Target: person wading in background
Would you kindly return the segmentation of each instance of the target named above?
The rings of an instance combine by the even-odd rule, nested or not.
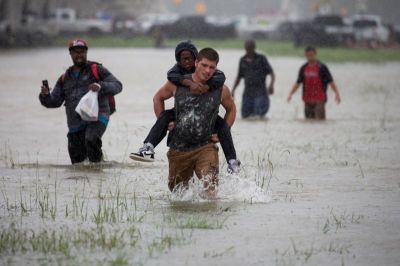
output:
[[[305,57],[307,58],[307,62],[300,69],[297,81],[293,86],[288,96],[287,101],[290,102],[294,93],[295,93],[301,84],[303,84],[303,100],[305,104],[305,115],[306,119],[326,120],[325,106],[327,99],[327,89],[329,85],[332,88],[335,94],[335,100],[338,105],[342,101],[337,87],[327,66],[319,61],[317,58],[317,52],[315,47],[310,46],[305,49]]]
[[[42,105],[48,108],[58,108],[64,103],[66,110],[67,122],[69,130],[68,135],[68,151],[72,164],[81,163],[88,158],[90,162],[96,163],[101,162],[103,158],[102,147],[102,137],[108,124],[110,115],[114,110],[115,106],[112,97],[122,91],[122,83],[117,79],[104,67],[100,64],[93,62],[87,61],[87,53],[88,47],[85,41],[81,40],[75,40],[70,42],[69,47],[70,54],[73,64],[58,80],[53,90],[50,93],[50,88],[42,86],[39,98]],[[89,90],[98,92],[98,98],[99,108],[98,121],[91,122],[83,121],[75,109],[81,99]]]
[[[240,59],[239,66],[239,70],[233,87],[232,94],[234,96],[236,89],[239,84],[241,79],[244,78],[245,86],[242,101],[242,108],[241,110],[242,118],[247,118],[254,116],[264,117],[268,112],[270,105],[269,95],[273,95],[274,91],[275,75],[273,70],[266,57],[263,55],[256,52],[256,44],[254,40],[247,40],[245,43],[246,54]],[[267,90],[266,83],[268,75],[271,75],[271,80]]]

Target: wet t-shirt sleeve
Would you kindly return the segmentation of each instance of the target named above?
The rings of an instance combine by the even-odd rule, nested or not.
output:
[[[181,70],[181,69],[178,64],[175,64],[167,73],[167,79],[175,85],[178,86],[180,86],[183,79],[184,79],[184,75]]]
[[[243,63],[244,60],[242,59],[244,58],[240,59],[239,63],[238,72],[238,77],[240,78],[244,78],[245,68],[245,67]]]
[[[325,64],[322,64],[321,67],[321,78],[324,84],[328,84],[332,82],[333,80],[333,78],[329,69]]]
[[[300,69],[298,73],[297,84],[305,83],[304,82],[304,71],[305,65],[303,65]]]
[[[269,64],[269,60],[265,57],[264,57],[265,73],[268,75],[273,73],[273,69],[270,63]]]
[[[225,74],[221,71],[217,69],[211,79],[207,83],[210,88],[215,89],[221,88],[224,84],[226,79]]]

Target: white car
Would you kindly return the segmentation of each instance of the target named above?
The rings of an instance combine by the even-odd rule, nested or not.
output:
[[[261,38],[263,39],[270,38],[272,34],[277,28],[279,24],[277,21],[272,21],[269,17],[261,16],[256,16],[250,18],[246,16],[240,16],[235,19],[236,30],[239,37],[243,39],[252,38]]]
[[[385,44],[389,41],[390,34],[389,29],[385,26],[383,24],[380,17],[375,15],[354,15],[352,18],[352,24],[355,38],[356,42],[371,42],[373,41]]]
[[[111,20],[97,19],[90,19],[78,18],[75,10],[71,8],[57,8],[54,13],[52,13],[50,18],[48,22],[53,31],[57,33],[62,33],[66,32],[73,33],[94,33],[92,34],[101,33],[111,33],[113,29],[112,22]]]
[[[137,32],[141,34],[149,34],[152,27],[159,25],[169,24],[174,22],[179,19],[179,15],[173,14],[145,14],[136,19],[134,23],[134,27],[133,27],[136,31]]]

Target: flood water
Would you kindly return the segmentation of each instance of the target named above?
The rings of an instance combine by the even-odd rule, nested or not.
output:
[[[174,62],[173,49],[90,49],[88,59],[103,63],[124,85],[123,92],[116,97],[117,109],[103,138],[103,145],[108,163],[101,169],[70,166],[66,143],[67,128],[64,108],[48,110],[39,104],[38,95],[42,79],[48,79],[51,87],[71,63],[67,49],[1,51],[0,57],[3,67],[0,73],[0,185],[1,189],[0,202],[0,264],[21,265],[31,264],[88,265],[130,264],[167,265],[400,265],[400,114],[399,109],[400,63],[376,64],[329,64],[330,69],[341,92],[343,102],[337,106],[330,91],[327,107],[327,121],[316,123],[304,121],[301,93],[296,94],[291,104],[286,104],[286,96],[297,75],[303,59],[274,57],[268,58],[278,76],[267,121],[244,121],[239,116],[232,130],[239,157],[244,165],[240,176],[226,176],[226,166],[221,152],[220,200],[203,202],[196,195],[197,184],[193,184],[190,193],[182,199],[170,194],[167,187],[168,164],[166,157],[167,148],[164,141],[156,150],[156,162],[151,164],[133,162],[127,156],[138,149],[155,119],[152,109],[152,95],[166,81],[166,72]],[[242,50],[221,50],[219,68],[226,73],[228,87],[233,85]],[[236,94],[236,103],[240,109],[242,85]],[[49,236],[53,233],[58,237],[58,242]],[[169,101],[166,107],[171,107],[174,101]]]

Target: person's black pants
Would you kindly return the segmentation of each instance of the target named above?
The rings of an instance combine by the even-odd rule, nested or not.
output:
[[[229,160],[233,159],[237,159],[236,151],[234,146],[233,139],[231,133],[231,131],[225,120],[220,116],[218,116],[216,120],[214,130],[217,134],[223,151],[226,159],[229,164]]]
[[[87,157],[90,162],[99,162],[103,159],[102,146],[102,142],[101,138],[104,133],[106,129],[105,125],[97,121],[98,122],[89,122],[86,128],[77,132],[72,133],[68,133],[68,150],[69,154],[72,164],[83,162]]]
[[[175,120],[175,113],[174,109],[168,109],[170,110],[166,110],[161,113],[153,126],[150,131],[144,142],[145,143],[151,143],[154,147],[154,148],[163,140],[166,135],[168,131],[168,124],[173,121]]]
[[[168,124],[175,120],[175,113],[174,109],[170,109],[162,112],[154,125],[151,129],[149,133],[144,142],[145,143],[151,143],[155,147],[161,142],[166,135],[168,130]],[[232,159],[237,159],[236,151],[234,146],[232,137],[230,129],[222,117],[218,116],[215,125],[214,130],[218,135],[222,148],[226,158],[227,162]]]

